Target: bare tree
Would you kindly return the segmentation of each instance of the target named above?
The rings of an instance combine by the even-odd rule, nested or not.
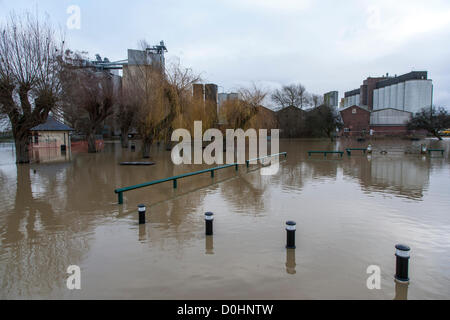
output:
[[[290,84],[292,85],[283,86],[281,90],[277,89],[271,96],[273,102],[277,105],[282,108],[287,108],[285,107],[293,106],[302,109],[308,102],[308,96],[306,90],[304,86],[300,84]]]
[[[445,108],[441,107],[434,107],[430,108],[424,108],[412,118],[408,125],[408,130],[425,130],[440,140],[443,140],[439,132],[450,127],[450,116],[448,112]]]
[[[316,108],[324,104],[324,101],[323,96],[315,94],[311,94],[310,101],[312,107]]]
[[[46,121],[49,113],[58,106],[60,95],[60,83],[59,78],[60,70],[58,62],[61,58],[64,41],[58,42],[55,38],[55,32],[48,21],[40,21],[38,17],[27,14],[20,16],[11,14],[10,18],[0,29],[0,113],[7,115],[11,124],[16,148],[16,163],[29,163],[30,129]]]
[[[100,71],[90,68],[86,68],[86,59],[80,54],[67,50],[63,64],[63,70],[61,77],[66,110],[66,115],[77,123],[76,127],[86,134],[88,142],[88,152],[93,153],[97,152],[96,141],[96,134],[103,128],[103,124],[106,119],[113,114],[113,108],[116,101],[114,82],[111,74],[105,71]]]
[[[176,89],[178,95],[181,99],[185,99],[190,97],[192,92],[192,85],[201,81],[202,80],[200,75],[195,73],[191,68],[186,68],[182,66],[179,60],[170,64],[168,68],[166,68],[166,74],[167,82]]]
[[[251,86],[247,87],[243,87],[238,90],[240,97],[240,98],[247,106],[252,107],[256,107],[262,105],[268,94],[268,91],[264,88],[258,86],[257,84],[253,83]]]

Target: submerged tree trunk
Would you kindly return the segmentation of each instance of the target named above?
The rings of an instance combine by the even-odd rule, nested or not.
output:
[[[435,130],[432,130],[431,132],[435,137],[439,139],[439,141],[442,141],[443,139],[439,133]]]
[[[29,148],[29,146],[30,142],[27,134],[22,134],[20,135],[15,135],[14,140],[15,138],[16,158],[16,163],[21,164],[23,164],[30,163]]]
[[[143,141],[143,145],[142,149],[143,153],[143,158],[147,159],[150,158],[150,151],[152,143],[152,140],[150,139],[144,139]]]
[[[165,147],[166,151],[172,151],[172,143],[171,139],[173,130],[171,127],[167,132],[165,136],[164,143],[165,143]]]
[[[88,153],[95,153],[97,152],[96,143],[96,138],[95,131],[91,131],[88,135]]]
[[[122,148],[128,148],[129,146],[129,136],[128,138],[129,131],[127,130],[123,130],[122,128]]]

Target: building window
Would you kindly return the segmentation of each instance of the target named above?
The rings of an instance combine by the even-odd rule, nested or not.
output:
[[[356,114],[357,112],[357,110],[356,109],[352,109],[352,114]]]

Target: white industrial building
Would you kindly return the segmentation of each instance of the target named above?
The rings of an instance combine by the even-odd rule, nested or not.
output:
[[[347,108],[353,106],[360,106],[361,108],[361,101],[360,97],[361,97],[360,93],[360,89],[357,89],[350,92],[347,92],[345,96],[344,104],[344,108]]]
[[[156,68],[161,68],[164,72],[165,68],[165,58],[164,53],[168,51],[163,41],[161,41],[160,44],[144,50],[138,50],[128,49],[128,66],[143,65],[150,65]]]
[[[339,103],[339,95],[338,91],[332,91],[325,94],[324,95],[324,103],[329,106],[334,107],[338,107]]]
[[[403,75],[391,77],[387,74],[380,77],[368,77],[359,88],[351,91],[345,92],[344,106],[344,110],[356,106],[368,111],[370,114],[370,123],[368,119],[363,120],[369,122],[364,125],[370,127],[371,131],[379,134],[392,135],[409,134],[408,125],[414,114],[419,112],[424,108],[431,108],[433,101],[433,81],[429,79],[427,71],[414,71]]]
[[[426,71],[414,71],[400,76],[390,77],[387,75],[383,78],[371,78],[376,80],[375,86],[369,87],[364,83],[360,89],[353,90],[345,93],[344,108],[350,107],[354,105],[367,108],[372,111],[392,108],[413,113],[418,113],[422,108],[431,107],[433,100],[433,83],[431,79],[428,79],[428,75]]]

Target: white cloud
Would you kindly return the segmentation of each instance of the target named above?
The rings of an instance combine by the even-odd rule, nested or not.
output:
[[[169,50],[168,56],[179,55],[182,64],[202,74],[208,80],[228,89],[253,81],[258,81],[270,87],[293,82],[302,82],[310,92],[321,93],[332,90],[346,91],[357,87],[365,77],[384,73],[399,74],[415,70],[428,70],[430,77],[434,79],[436,100],[450,105],[450,97],[447,92],[450,85],[450,78],[443,76],[450,73],[447,58],[450,54],[450,45],[446,40],[450,35],[450,0],[349,0],[345,1],[327,0],[224,0],[220,1],[200,0],[183,1],[169,0],[135,0],[126,6],[120,6],[120,0],[79,0],[83,15],[83,26],[81,30],[67,32],[67,40],[74,49],[82,49],[118,60],[126,57],[126,48],[135,48],[138,40],[146,38],[152,44],[164,39]],[[39,4],[39,10],[50,13],[53,21],[65,26],[67,4],[63,2],[58,5],[52,0],[26,0],[0,1],[5,9],[0,11],[0,20],[12,9],[21,10]]]
[[[246,9],[257,10],[261,10],[271,12],[278,12],[289,13],[294,14],[309,8],[312,4],[312,0],[226,0],[226,3],[235,7],[240,7]]]
[[[340,35],[337,45],[338,49],[343,53],[351,56],[356,59],[364,59],[369,53],[372,59],[393,53],[411,40],[420,35],[437,31],[450,30],[450,8],[449,4],[441,6],[430,6],[428,2],[406,1],[401,0],[393,1],[382,1],[377,1],[375,5],[370,4],[362,14],[365,24],[359,23],[357,19],[351,23],[346,24],[340,31]]]

